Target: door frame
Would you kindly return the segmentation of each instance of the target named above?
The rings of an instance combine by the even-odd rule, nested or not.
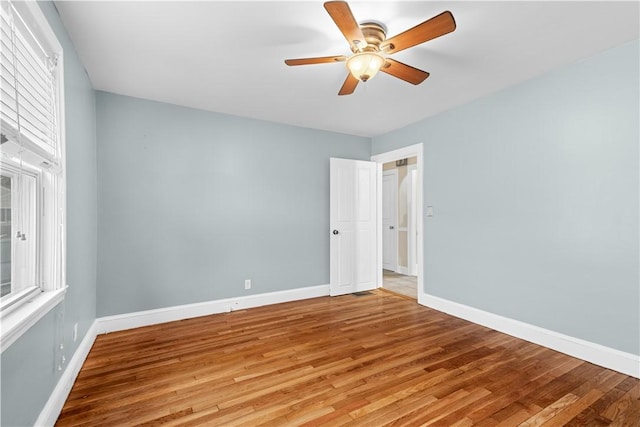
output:
[[[377,227],[379,232],[377,234],[377,287],[381,287],[383,283],[382,260],[382,164],[410,157],[417,157],[416,167],[417,179],[416,192],[417,216],[416,220],[417,258],[417,294],[418,298],[417,302],[422,305],[426,305],[426,295],[424,287],[424,235],[423,230],[424,226],[423,205],[423,186],[424,182],[423,175],[424,160],[423,153],[423,143],[420,143],[371,156],[371,161],[378,163],[377,188],[377,218],[378,222]]]

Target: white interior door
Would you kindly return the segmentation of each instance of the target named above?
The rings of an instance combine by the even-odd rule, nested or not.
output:
[[[332,296],[361,291],[376,289],[376,172],[377,166],[375,162],[330,158],[330,292]]]
[[[408,200],[409,204],[407,208],[408,214],[408,259],[409,275],[416,276],[417,274],[417,209],[417,171],[415,166],[413,166],[408,168],[408,172],[410,176],[410,190],[408,193],[409,197]]]
[[[398,176],[397,169],[383,171],[382,188],[382,222],[383,234],[382,238],[383,250],[383,268],[388,270],[397,271],[397,256],[398,252],[397,247],[397,219],[398,199],[397,195],[398,183]]]

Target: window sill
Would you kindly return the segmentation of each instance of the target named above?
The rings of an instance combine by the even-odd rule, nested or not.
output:
[[[2,316],[0,320],[0,353],[5,351],[9,347],[52,309],[63,300],[66,292],[66,287],[55,291],[42,292],[27,301],[19,307],[7,314]]]

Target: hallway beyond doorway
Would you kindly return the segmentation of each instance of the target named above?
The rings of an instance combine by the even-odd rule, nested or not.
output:
[[[416,299],[417,299],[417,277],[415,276],[404,275],[385,269],[383,272],[383,288],[390,291]]]

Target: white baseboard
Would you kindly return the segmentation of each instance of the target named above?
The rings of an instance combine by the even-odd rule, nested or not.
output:
[[[329,284],[309,287],[245,296],[163,308],[103,317],[97,319],[97,333],[100,334],[146,326],[173,321],[239,310],[254,307],[325,296],[329,296]]]
[[[63,373],[40,414],[34,426],[53,426],[56,422],[78,374],[91,349],[96,337],[96,321],[94,321],[88,330],[80,344],[71,359],[67,367]]]
[[[572,356],[606,368],[611,369],[636,378],[640,378],[640,356],[618,350],[522,322],[458,303],[423,293],[420,303],[426,306],[478,324]]]

